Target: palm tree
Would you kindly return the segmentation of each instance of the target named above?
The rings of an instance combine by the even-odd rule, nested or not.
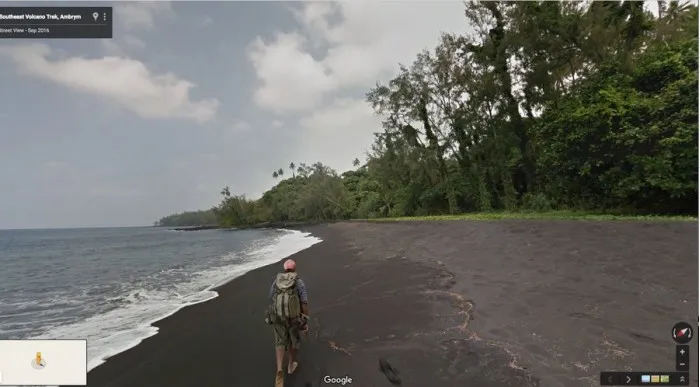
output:
[[[356,157],[353,161],[353,165],[354,167],[358,167],[360,164],[360,160],[357,158]]]
[[[300,176],[304,178],[308,177],[308,168],[305,163],[300,163],[298,167],[297,168],[297,172]]]
[[[292,172],[293,176],[294,179],[295,177],[295,164],[294,162],[290,162],[289,167],[289,168]]]
[[[665,15],[665,12],[667,8],[667,5],[665,0],[657,0],[658,12],[658,19],[662,19]]]
[[[690,3],[681,3],[677,1],[670,1],[665,5],[663,17],[660,10],[657,22],[657,35],[659,39],[665,42],[676,39],[689,33],[697,37],[697,27],[695,23],[691,23],[694,14],[693,10],[694,6]]]
[[[279,168],[279,170],[277,172],[278,176],[280,176],[280,177],[284,175],[284,171],[283,168]]]
[[[279,176],[278,171],[274,171],[272,175],[273,178],[277,179]]]

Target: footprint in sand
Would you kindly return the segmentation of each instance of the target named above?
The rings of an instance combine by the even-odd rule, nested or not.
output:
[[[399,372],[389,363],[383,359],[379,359],[379,369],[387,378],[390,383],[397,386],[401,386],[402,382],[399,376],[398,377]]]

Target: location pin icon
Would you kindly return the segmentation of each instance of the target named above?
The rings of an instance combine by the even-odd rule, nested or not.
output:
[[[99,18],[99,13],[95,12],[92,15],[95,21],[97,21],[98,16]]]

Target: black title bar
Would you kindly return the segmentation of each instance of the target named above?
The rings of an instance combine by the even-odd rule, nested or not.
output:
[[[58,38],[112,38],[113,28],[112,7],[0,7],[0,39],[37,38],[37,39]]]

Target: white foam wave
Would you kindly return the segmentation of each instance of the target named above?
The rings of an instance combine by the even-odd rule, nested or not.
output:
[[[298,231],[283,230],[283,234],[272,243],[249,252],[242,258],[227,266],[214,268],[194,274],[188,283],[175,284],[173,290],[161,291],[139,289],[130,291],[119,298],[128,301],[121,307],[70,325],[54,327],[47,333],[34,337],[45,339],[88,339],[88,366],[89,370],[103,363],[110,357],[136,346],[143,340],[156,334],[158,330],[153,323],[175,313],[184,307],[210,300],[219,295],[212,289],[221,285],[256,268],[271,264],[320,242],[320,239]]]

